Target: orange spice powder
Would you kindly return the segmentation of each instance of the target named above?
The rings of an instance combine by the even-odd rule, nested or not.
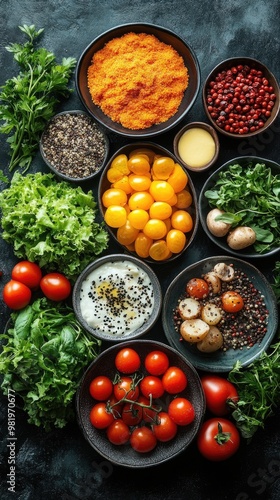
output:
[[[95,53],[88,69],[88,87],[94,104],[100,107],[104,113],[114,121],[129,129],[136,130],[145,129],[159,123],[165,122],[175,114],[182,100],[188,84],[188,72],[183,59],[174,48],[160,41],[153,35],[142,33],[128,33],[119,38],[112,39],[102,49]]]

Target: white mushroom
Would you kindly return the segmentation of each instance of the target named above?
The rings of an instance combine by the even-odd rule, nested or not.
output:
[[[188,342],[192,343],[196,343],[202,340],[206,336],[209,331],[210,327],[207,323],[200,319],[195,319],[191,320],[186,320],[181,324],[180,331],[182,338]]]
[[[201,319],[210,325],[214,325],[218,324],[221,320],[223,316],[223,312],[222,309],[215,304],[208,302],[203,307],[201,311]]]
[[[215,326],[211,326],[209,331],[202,341],[198,342],[196,345],[199,351],[204,352],[210,353],[214,352],[218,350],[222,347],[223,343],[223,337],[221,331]]]
[[[204,275],[204,279],[208,284],[210,286],[213,293],[216,294],[220,293],[221,289],[221,281],[219,277],[216,273],[211,271],[212,272],[209,272]]]
[[[231,225],[222,221],[216,220],[217,216],[221,216],[225,212],[217,208],[214,208],[207,214],[206,221],[207,226],[209,230],[214,236],[218,237],[222,237],[226,235],[229,232]]]
[[[219,263],[214,266],[214,271],[221,280],[227,282],[232,281],[234,277],[234,268],[231,266],[229,266],[224,263]]]
[[[190,298],[186,298],[182,300],[181,300],[178,306],[178,311],[180,315],[180,317],[184,320],[197,318],[200,314],[201,308],[201,304],[196,299]]]
[[[239,226],[234,229],[234,230],[230,232],[227,238],[227,245],[234,250],[241,250],[250,246],[254,244],[256,240],[256,235],[255,231],[251,228],[246,226]]]

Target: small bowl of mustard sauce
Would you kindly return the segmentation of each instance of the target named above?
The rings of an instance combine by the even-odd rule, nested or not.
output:
[[[194,172],[199,172],[204,171],[212,167],[217,160],[219,152],[219,140],[215,129],[206,123],[202,122],[192,122],[181,128],[174,138],[173,144],[174,154],[185,168]]]

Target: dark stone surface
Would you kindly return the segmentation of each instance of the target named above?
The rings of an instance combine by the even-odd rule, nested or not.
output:
[[[28,424],[22,411],[17,408],[16,431],[16,494],[8,494],[7,399],[1,396],[0,424],[1,428],[1,478],[0,499],[17,498],[21,500],[60,499],[117,499],[138,500],[145,498],[152,500],[164,499],[213,500],[276,500],[280,498],[280,458],[279,413],[267,421],[265,429],[259,431],[250,444],[243,442],[239,453],[229,461],[219,464],[207,462],[199,456],[195,443],[185,452],[174,460],[151,470],[126,470],[105,462],[85,441],[76,423],[70,424],[64,429],[47,433]],[[251,56],[267,64],[279,81],[279,4],[278,0],[262,1],[190,1],[105,0],[101,1],[73,0],[1,0],[0,35],[0,84],[18,73],[18,67],[4,47],[11,42],[22,41],[22,35],[17,26],[25,24],[34,24],[45,29],[41,44],[55,53],[58,59],[69,56],[78,57],[91,40],[106,30],[120,24],[131,22],[149,22],[171,29],[188,41],[197,55],[201,69],[202,84],[212,68],[225,58],[239,56]],[[231,141],[220,136],[221,148],[217,166],[230,159],[242,155],[256,155],[279,162],[280,148],[279,136],[280,124],[279,117],[271,129],[252,141]],[[163,273],[156,268],[164,291],[172,279],[186,266],[209,255],[217,254],[217,248],[208,241],[200,227],[196,241],[185,255],[171,266],[166,266]],[[10,246],[0,240],[1,291],[16,260]],[[205,121],[200,92],[191,111],[181,124],[196,120]],[[70,98],[62,103],[58,110],[83,109],[75,91]],[[0,167],[5,173],[8,159],[8,148],[4,137],[0,137]],[[271,279],[275,261],[264,260],[255,264]],[[172,141],[178,127],[171,132],[157,138],[157,142],[172,150]],[[114,152],[127,141],[111,133],[111,151]],[[160,322],[147,337],[165,341]],[[29,171],[47,170],[38,153]],[[2,330],[9,314],[1,300],[0,320]],[[206,177],[198,174],[192,176],[198,193]],[[120,250],[111,243],[110,252]]]

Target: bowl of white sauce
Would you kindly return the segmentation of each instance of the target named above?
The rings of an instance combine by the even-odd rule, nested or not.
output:
[[[105,256],[95,260],[85,268],[78,278],[73,289],[73,306],[77,319],[86,330],[95,337],[110,342],[119,342],[141,337],[151,329],[159,317],[162,304],[162,295],[159,281],[153,270],[145,263],[134,256],[123,254],[114,254]]]

